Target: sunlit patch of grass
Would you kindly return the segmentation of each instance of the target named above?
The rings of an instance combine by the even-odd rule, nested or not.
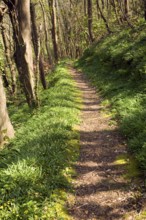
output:
[[[127,179],[135,178],[140,176],[141,174],[141,173],[138,166],[138,162],[133,158],[129,157],[129,161],[126,167],[127,168],[127,172],[125,176]]]
[[[106,100],[102,100],[101,105],[106,107],[110,106],[110,103],[108,99],[104,99]]]
[[[146,218],[146,211],[142,211],[136,218],[136,220],[145,220]]]
[[[125,167],[126,173],[124,174],[124,178],[127,178],[125,179],[132,180],[130,179],[138,177],[140,176],[140,172],[139,170],[137,161],[133,158],[131,157],[127,154],[122,154],[118,156],[117,157],[114,163],[114,164],[119,165],[124,165]]]
[[[81,104],[80,94],[75,85],[66,68],[64,63],[60,63],[57,67],[54,72],[49,75],[48,79],[49,88],[46,90],[41,92],[40,99],[41,106],[36,110],[30,111],[27,105],[9,106],[13,123],[16,131],[16,137],[5,149],[0,151],[0,219],[5,220],[11,219],[14,220],[20,219],[27,220],[66,219],[70,219],[66,211],[65,206],[67,198],[67,193],[72,191],[71,183],[72,181],[72,176],[75,175],[72,166],[78,156],[79,148],[79,134],[74,128],[79,122],[80,102]]]
[[[124,165],[128,163],[128,158],[126,154],[124,154],[117,156],[117,157],[114,163],[114,164],[119,165]]]

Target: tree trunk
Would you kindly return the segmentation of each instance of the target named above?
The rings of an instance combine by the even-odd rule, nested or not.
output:
[[[47,89],[47,85],[44,71],[43,58],[41,53],[39,59],[39,64],[40,78],[44,89]]]
[[[12,94],[15,94],[16,92],[16,72],[12,59],[11,61],[11,56],[9,46],[8,40],[6,35],[4,23],[3,25],[2,23],[1,28],[1,32],[3,40],[5,51],[5,55],[8,66],[10,70],[11,76],[11,90]]]
[[[144,6],[144,18],[146,22],[146,0],[143,0]]]
[[[58,26],[58,45],[60,45],[59,48],[59,56],[61,59],[66,57],[66,42],[65,42],[67,38],[66,35],[64,39],[64,28],[62,24],[62,16],[60,12],[61,10],[60,11],[60,6],[58,1],[56,1],[56,14],[57,14],[56,18]],[[70,3],[70,10],[72,6],[71,0]],[[66,34],[67,36],[67,33]]]
[[[15,46],[15,52],[14,57],[17,68],[19,73],[20,79],[21,82],[23,87],[27,102],[30,107],[33,107],[38,105],[35,93],[35,80],[33,66],[33,58],[31,36],[31,29],[30,8],[30,0],[22,0],[24,1],[18,0],[13,0],[9,1],[5,0],[4,1],[7,5],[9,9],[9,13],[13,29],[13,34]]]
[[[101,0],[102,6],[102,10],[106,9],[105,8],[105,0]]]
[[[101,9],[99,4],[99,0],[96,0],[97,10],[99,10],[101,17],[103,20],[105,24],[106,28],[109,34],[110,32],[111,34],[111,31],[108,24],[107,20],[103,14],[103,13]]]
[[[116,4],[115,0],[112,0],[112,6],[113,6],[116,17],[117,20],[119,25],[121,25],[121,21],[120,21],[118,13]]]
[[[0,145],[4,143],[6,139],[6,138],[10,138],[14,137],[14,130],[9,118],[9,117],[6,104],[6,97],[2,81],[2,78],[0,74]]]
[[[125,11],[123,9],[121,2],[120,2],[119,6],[123,16],[123,20],[127,22],[128,26],[131,27],[132,30],[134,28],[132,24],[130,22],[128,16],[126,16]]]
[[[39,3],[41,7],[43,16],[44,29],[45,35],[45,43],[48,59],[49,63],[51,66],[53,62],[52,59],[49,45],[49,39],[47,27],[47,22],[46,13],[44,7],[43,1],[40,0]]]
[[[42,62],[42,58],[40,57],[42,57],[41,52],[39,46],[40,48],[40,41],[37,27],[36,20],[36,16],[35,7],[33,3],[31,3],[31,13],[32,29],[32,39],[34,47],[34,50],[36,58],[36,81],[38,81],[38,75],[40,75],[40,78],[44,89],[48,88],[47,87],[45,78],[44,67]],[[43,82],[42,80],[43,78]],[[37,97],[37,94],[36,95]]]
[[[88,0],[84,0],[84,16],[88,15],[87,14],[87,2],[86,1]]]
[[[124,6],[125,16],[127,17],[129,14],[129,0],[124,0]]]
[[[55,0],[48,0],[50,11],[51,16],[52,28],[51,30],[52,34],[52,40],[53,44],[54,52],[55,61],[58,61],[58,49],[57,40],[56,25],[56,13]]]
[[[93,42],[93,38],[92,29],[92,0],[88,0],[88,29],[90,41]]]
[[[5,68],[0,70],[2,73],[2,77],[4,85],[4,87],[8,89],[9,92],[10,85],[7,75],[7,71],[5,66]],[[10,88],[10,92],[11,94],[11,90]]]

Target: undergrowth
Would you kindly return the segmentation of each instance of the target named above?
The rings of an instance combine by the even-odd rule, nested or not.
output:
[[[145,174],[146,170],[146,58],[145,54],[146,48],[146,26],[143,25],[133,30],[129,29],[116,33],[106,36],[96,43],[90,48],[86,50],[83,56],[77,63],[77,67],[81,69],[86,74],[93,84],[101,94],[104,99],[104,104],[108,107],[112,114],[113,119],[118,121],[121,131],[126,137],[128,142],[129,152],[136,158],[138,165]]]
[[[78,122],[78,116],[80,105],[79,93],[63,64],[61,63],[49,77],[48,89],[41,92],[40,99],[41,104],[40,108],[31,112],[25,103],[17,106],[9,106],[11,116],[16,132],[16,137],[6,148],[0,151],[0,219],[5,220],[9,219],[13,220],[21,219],[25,220],[62,219],[69,219],[68,215],[65,210],[65,203],[67,195],[67,192],[71,190],[71,177],[74,172],[72,168],[72,165],[78,154],[78,134],[74,127]]]

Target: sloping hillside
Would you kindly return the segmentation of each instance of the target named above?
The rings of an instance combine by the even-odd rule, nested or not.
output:
[[[146,170],[146,55],[145,57],[146,49],[146,29],[145,25],[133,30],[129,29],[113,34],[106,36],[96,43],[90,48],[86,50],[82,58],[78,61],[77,66],[83,70],[88,77],[101,93],[104,98],[103,104],[108,107],[111,115],[113,119],[118,121],[121,130],[127,139],[130,153],[134,154],[137,161],[142,170]]]

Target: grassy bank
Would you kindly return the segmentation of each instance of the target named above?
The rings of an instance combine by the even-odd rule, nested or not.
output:
[[[76,89],[73,81],[69,75],[67,70],[64,66],[64,64],[60,64],[48,78],[49,89],[41,92],[40,97],[41,105],[39,109],[32,112],[28,109],[27,105],[23,104],[16,106],[10,106],[11,117],[16,131],[16,138],[4,149],[0,151],[0,219],[15,219],[31,220],[56,219],[68,219],[64,206],[66,200],[67,192],[71,190],[71,177],[73,172],[72,165],[78,154],[78,133],[74,130],[74,126],[78,123],[78,116],[80,103],[78,90]]]
[[[146,52],[146,26],[144,25],[134,30],[128,29],[105,37],[101,39],[98,43],[96,43],[90,48],[86,50],[82,58],[78,61],[77,66],[86,73],[88,77],[97,88],[97,89],[101,94],[104,98],[103,104],[108,107],[111,113],[113,118],[117,120],[120,126],[122,132],[128,140],[129,152],[133,154],[138,162],[139,165],[142,170],[146,171]]]

